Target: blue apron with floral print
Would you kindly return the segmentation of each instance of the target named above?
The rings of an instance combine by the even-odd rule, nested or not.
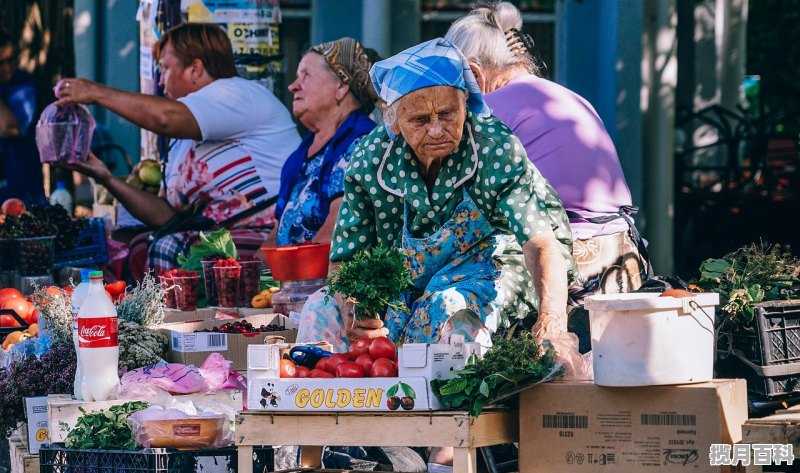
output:
[[[454,333],[464,334],[466,340],[477,340],[488,343],[489,332],[497,329],[497,314],[503,298],[496,283],[502,272],[502,266],[494,257],[502,253],[512,237],[496,230],[484,216],[464,188],[463,197],[450,218],[434,234],[424,238],[413,237],[405,223],[401,248],[406,255],[413,280],[413,289],[407,293],[404,301],[409,310],[401,312],[390,310],[385,320],[391,338],[397,341],[421,343],[436,343],[444,336]],[[404,212],[407,218],[409,206],[405,203]]]

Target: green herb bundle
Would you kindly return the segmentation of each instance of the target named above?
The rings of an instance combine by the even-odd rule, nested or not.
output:
[[[119,353],[119,369],[126,371],[156,363],[166,357],[169,345],[167,336],[157,331],[129,321],[122,319],[118,321]]]
[[[548,344],[543,347],[539,346],[535,337],[529,332],[523,332],[512,339],[498,338],[493,341],[494,345],[484,357],[456,372],[453,378],[446,380],[431,380],[433,391],[445,406],[451,409],[469,411],[471,416],[478,416],[486,405],[536,383],[563,375],[563,367],[556,368],[555,359],[555,350]]]
[[[350,261],[342,263],[336,272],[328,279],[329,288],[332,293],[337,292],[356,301],[355,313],[357,318],[381,318],[388,308],[399,310],[405,310],[405,305],[401,303],[395,303],[402,293],[412,282],[411,274],[406,266],[405,257],[399,250],[382,246],[359,250]]]
[[[118,316],[120,320],[127,320],[141,325],[145,327],[156,327],[162,325],[164,318],[165,292],[160,283],[149,273],[144,276],[143,280],[134,287],[129,294],[117,307]]]
[[[115,450],[136,450],[138,446],[127,423],[128,417],[133,413],[148,407],[149,403],[138,401],[132,401],[120,405],[112,406],[107,410],[88,413],[81,407],[79,408],[83,415],[79,417],[74,428],[70,431],[65,440],[65,446],[69,448]]]
[[[722,305],[721,311],[738,327],[746,327],[751,325],[755,316],[754,304],[767,301],[794,299],[800,298],[800,289],[798,277],[800,273],[800,260],[787,253],[783,253],[776,247],[763,247],[751,244],[728,254],[719,259],[710,259],[703,262],[700,268],[701,278],[693,283],[705,291],[719,292]]]
[[[221,258],[238,258],[237,250],[231,234],[229,230],[223,228],[207,234],[203,232],[198,232],[199,241],[191,246],[189,250],[189,256],[179,255],[177,261],[181,269],[196,271],[202,275],[202,261],[204,257],[208,257],[217,256]]]

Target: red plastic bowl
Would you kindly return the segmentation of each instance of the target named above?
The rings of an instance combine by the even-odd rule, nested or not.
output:
[[[329,258],[331,243],[327,242],[262,248],[274,280],[281,281],[315,279],[326,278],[328,274]]]

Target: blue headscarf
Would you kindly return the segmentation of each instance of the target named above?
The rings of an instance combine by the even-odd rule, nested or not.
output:
[[[484,117],[491,114],[491,110],[486,103],[467,60],[461,51],[446,39],[437,38],[412,47],[389,58],[375,63],[370,71],[370,78],[380,98],[389,105],[410,92],[427,87],[443,85],[455,87],[468,92],[467,105],[468,109],[478,116]]]

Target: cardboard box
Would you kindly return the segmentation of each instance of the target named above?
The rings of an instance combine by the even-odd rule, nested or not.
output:
[[[429,400],[426,386],[428,382],[423,378],[313,378],[291,379],[286,378],[260,379],[248,379],[248,401],[247,405],[249,410],[300,411],[371,411],[396,412],[429,410]],[[393,404],[390,409],[389,398],[394,396],[398,398],[391,403],[399,402],[401,398],[408,397],[414,401],[406,408]]]
[[[731,471],[709,465],[709,450],[712,443],[732,444],[741,441],[742,424],[747,420],[746,381],[738,379],[686,385],[617,388],[596,386],[591,382],[553,382],[537,385],[522,392],[520,399],[520,471],[528,472],[591,473],[612,471],[616,473],[687,472],[697,473]]]
[[[238,371],[245,371],[247,367],[247,346],[253,344],[263,344],[266,336],[281,336],[292,343],[296,340],[297,328],[296,324],[287,317],[279,314],[262,314],[242,318],[255,326],[274,324],[287,328],[286,330],[273,332],[263,332],[244,334],[236,334],[213,332],[198,332],[199,330],[212,329],[232,320],[210,320],[199,322],[187,322],[172,324],[164,324],[158,330],[167,335],[170,341],[170,347],[167,353],[167,361],[185,364],[193,364],[199,367],[211,352],[219,352],[228,360],[233,361],[232,368]]]
[[[40,446],[44,444],[49,444],[48,429],[48,421],[47,396],[41,396],[39,397],[28,397],[24,398],[24,402],[26,411],[26,417],[28,441],[28,449],[31,454],[38,454]]]
[[[39,473],[40,467],[39,455],[30,453],[19,437],[13,435],[8,439],[9,447],[10,469],[11,473]]]
[[[164,314],[164,324],[176,323],[194,321],[203,321],[216,320],[218,313],[222,314],[233,315],[240,318],[264,314],[273,314],[272,308],[255,309],[253,308],[228,308],[208,307],[206,308],[199,308],[194,311],[183,311],[172,309],[165,309]]]
[[[407,343],[398,349],[398,372],[400,377],[424,377],[428,382],[426,386],[432,410],[444,409],[438,398],[431,390],[430,381],[434,379],[448,379],[454,377],[453,372],[464,368],[469,357],[474,354],[483,356],[483,348],[476,342],[465,343],[463,337],[459,335],[451,335],[450,344],[437,344]]]
[[[147,401],[146,399],[128,399],[101,401],[85,401],[50,397],[47,401],[48,434],[51,442],[56,443],[63,443],[69,432],[74,428],[78,418],[82,416],[81,407],[87,412],[96,412],[102,410],[106,410],[112,406],[138,400]],[[200,405],[210,402],[217,402],[222,403],[238,411],[243,408],[243,395],[241,391],[225,390],[215,392],[173,396],[175,402],[184,402],[191,401]]]

